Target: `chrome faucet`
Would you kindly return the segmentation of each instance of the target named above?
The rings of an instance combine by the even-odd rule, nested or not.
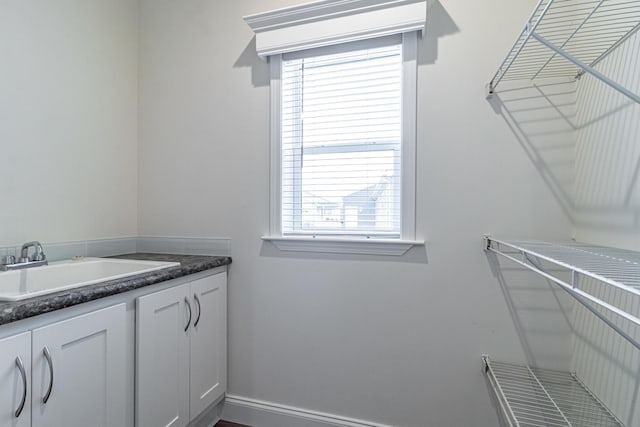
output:
[[[20,262],[29,262],[44,261],[46,260],[46,256],[43,251],[43,248],[40,242],[36,241],[31,241],[33,242],[28,242],[22,245],[21,252]],[[35,247],[35,252],[30,258],[28,255],[28,251],[30,247]]]
[[[33,242],[28,242],[22,245],[20,258],[16,261],[15,257],[12,255],[5,256],[0,263],[0,271],[16,270],[21,269],[46,265],[49,265],[41,243],[37,241],[31,241]],[[33,255],[29,256],[29,247],[34,247],[35,251]]]

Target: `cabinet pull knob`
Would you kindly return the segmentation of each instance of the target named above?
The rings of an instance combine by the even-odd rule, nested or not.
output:
[[[184,330],[186,333],[191,323],[192,317],[192,311],[191,306],[187,297],[186,296],[184,300],[189,312],[188,321],[184,329]]]
[[[197,305],[198,310],[196,319],[194,323],[194,327],[196,327],[198,324],[200,320],[201,314],[201,306],[200,301],[197,295],[198,294],[194,294],[194,299]]]
[[[50,397],[52,390],[54,379],[54,369],[51,354],[47,346],[44,346],[43,353],[49,368],[50,377],[50,381],[46,392],[42,399],[42,403],[45,404],[47,403]]]
[[[21,414],[24,408],[26,400],[27,394],[27,379],[25,370],[24,365],[20,357],[18,355],[15,360],[16,365],[21,375],[23,387],[23,392],[21,401],[18,407],[15,412],[15,417],[18,418]]]

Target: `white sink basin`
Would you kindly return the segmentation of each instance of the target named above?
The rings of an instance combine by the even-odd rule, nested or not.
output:
[[[55,292],[139,274],[163,269],[180,265],[176,262],[166,262],[120,259],[90,258],[81,258],[83,259],[54,262],[47,266],[35,267],[22,270],[0,272],[0,301],[16,301]]]

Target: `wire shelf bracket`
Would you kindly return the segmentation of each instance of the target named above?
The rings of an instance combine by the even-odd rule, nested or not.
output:
[[[504,419],[510,427],[541,426],[566,427],[624,427],[623,423],[590,391],[574,373],[542,369],[490,360],[489,355],[483,355],[482,360],[484,372],[493,391]]]
[[[626,311],[585,290],[580,288],[580,276],[593,279],[605,286],[618,289],[629,295],[640,296],[640,253],[632,251],[578,243],[520,242],[511,242],[495,239],[490,236],[484,236],[484,250],[497,254],[544,277],[562,288],[636,348],[640,350],[640,342],[630,335],[597,308],[602,308],[640,327],[640,318],[635,314]],[[549,272],[542,267],[542,261],[559,268]],[[562,272],[570,272],[571,282],[564,281],[560,276]]]
[[[488,98],[494,94],[498,85],[504,80],[515,80],[547,78],[552,77],[580,78],[583,74],[588,73],[634,101],[640,104],[640,95],[618,83],[596,70],[595,66],[610,54],[640,29],[640,0],[540,0],[513,46],[488,85]],[[532,39],[539,43],[531,43]]]

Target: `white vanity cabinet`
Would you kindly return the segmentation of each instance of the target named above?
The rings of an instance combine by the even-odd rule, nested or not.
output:
[[[7,427],[31,427],[31,332],[25,332],[0,340],[0,426]]]
[[[113,306],[53,323],[0,340],[0,427],[121,427],[125,425],[125,303]]]
[[[6,322],[0,325],[0,427],[167,427],[212,425],[219,420],[226,383],[226,326],[227,268],[222,265],[172,279],[90,300],[80,304]],[[44,306],[46,312],[48,301],[35,301]]]
[[[226,273],[223,272],[198,279],[186,284],[160,291],[138,298],[136,310],[137,347],[136,358],[136,401],[137,427],[184,427],[224,394],[226,386]]]
[[[119,427],[125,425],[125,304],[120,304],[42,327],[32,331],[32,427],[49,427],[53,426],[76,427]]]
[[[227,378],[226,362],[227,348],[227,314],[226,310],[227,292],[226,274],[216,274],[191,283],[191,296],[195,303],[196,310],[191,334],[190,351],[190,415],[191,420],[225,393]]]
[[[190,285],[185,284],[138,298],[136,312],[136,409],[137,427],[155,426],[170,427],[186,426],[189,421],[189,330],[186,303]]]

